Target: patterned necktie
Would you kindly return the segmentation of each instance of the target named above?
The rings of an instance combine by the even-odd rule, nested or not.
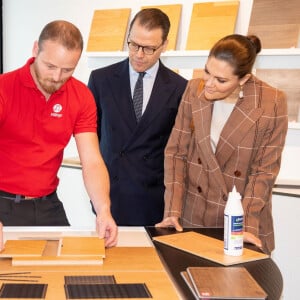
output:
[[[139,122],[142,115],[143,99],[143,78],[146,72],[139,72],[139,76],[136,83],[134,90],[133,97],[133,104],[135,112],[137,122]]]

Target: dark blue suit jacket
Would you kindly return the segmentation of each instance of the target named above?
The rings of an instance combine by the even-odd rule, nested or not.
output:
[[[118,225],[133,225],[138,226],[153,225],[163,219],[164,203],[164,150],[174,123],[180,101],[186,86],[187,81],[176,73],[167,68],[160,62],[159,68],[147,107],[139,123],[136,123],[130,88],[129,69],[129,60],[127,59],[121,62],[93,71],[90,76],[88,85],[94,95],[98,111],[98,132],[101,151],[110,176],[111,186],[110,194],[111,198],[111,209],[113,217]]]

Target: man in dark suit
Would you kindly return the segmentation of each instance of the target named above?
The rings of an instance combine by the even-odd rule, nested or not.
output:
[[[88,85],[94,95],[98,110],[98,133],[102,154],[110,175],[111,187],[110,193],[112,214],[117,224],[125,226],[130,225],[136,226],[153,225],[162,219],[164,207],[164,149],[173,126],[181,98],[187,84],[186,80],[163,65],[160,60],[160,56],[167,48],[170,23],[168,16],[160,10],[155,8],[142,9],[136,14],[130,25],[128,39],[129,57],[123,61],[91,72]],[[143,101],[141,106],[142,116],[137,116],[133,102],[135,86],[140,73],[142,73],[143,90]]]

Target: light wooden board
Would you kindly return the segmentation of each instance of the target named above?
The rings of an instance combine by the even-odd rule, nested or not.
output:
[[[28,256],[30,257],[13,257],[12,260],[12,266],[59,266],[57,265],[63,266],[61,265],[70,266],[79,266],[84,265],[82,266],[93,265],[102,265],[103,263],[103,258],[102,258],[98,256],[38,256],[33,257]]]
[[[17,266],[27,266],[42,265],[46,266],[55,265],[102,265],[105,254],[105,250],[104,239],[100,239],[97,237],[65,237],[55,240],[38,240],[34,239],[22,240],[7,240],[5,244],[5,249],[0,254],[0,258],[12,258],[12,265]]]
[[[121,8],[119,9],[115,9],[95,10],[92,21],[89,35],[87,47],[87,51],[122,51],[124,46],[124,42],[130,15],[131,9],[127,8]]]
[[[269,48],[282,48],[299,47],[300,29],[300,0],[294,0],[284,1],[280,0],[253,0],[251,15],[249,25],[248,34],[255,34],[260,38],[264,49]]]
[[[61,246],[58,252],[58,256],[97,256],[103,258],[105,257],[105,250],[104,239],[101,239],[97,237],[63,237],[61,241]]]
[[[190,23],[188,37],[186,46],[186,50],[208,50],[221,38],[227,35],[234,33],[235,26],[238,13],[239,1],[226,1],[224,2],[216,2],[198,3],[194,3]]]
[[[169,17],[171,26],[170,29],[168,37],[169,42],[168,43],[167,50],[176,50],[176,48],[178,33],[180,21],[181,16],[182,6],[181,4],[176,4],[172,5],[163,5],[147,6],[143,6],[142,9],[145,8],[157,8],[163,11]]]
[[[9,258],[14,257],[20,256],[24,257],[29,256],[41,256],[43,252],[47,242],[44,240],[7,240],[5,243],[4,248],[5,246],[4,251],[0,252],[0,258],[9,257]]]
[[[264,290],[260,287],[247,270],[243,267],[187,267],[187,273],[191,280],[194,289],[199,299],[265,299],[267,295]]]
[[[221,264],[227,266],[246,262],[253,261],[261,259],[265,259],[269,257],[268,255],[248,249],[244,248],[243,255],[241,256],[229,256],[224,254],[223,241],[206,236],[192,231],[188,232],[174,234],[155,237],[152,239],[154,240],[173,247],[199,256],[204,258]]]

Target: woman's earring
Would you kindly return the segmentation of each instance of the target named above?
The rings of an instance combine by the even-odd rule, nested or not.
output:
[[[244,98],[243,87],[243,85],[240,85],[239,98],[242,99]]]

